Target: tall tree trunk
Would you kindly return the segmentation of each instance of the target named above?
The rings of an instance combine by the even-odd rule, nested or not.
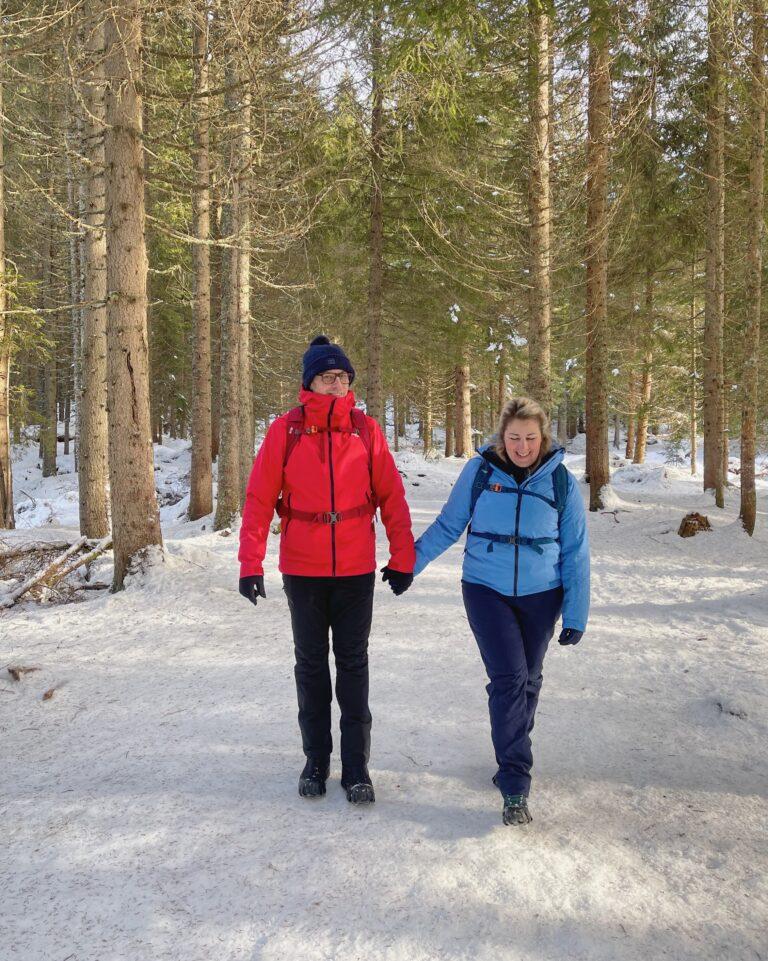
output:
[[[645,298],[645,321],[643,333],[643,350],[642,373],[639,404],[637,410],[637,419],[635,445],[633,456],[633,463],[642,464],[645,460],[652,390],[653,337],[654,327],[654,275],[652,269],[649,265],[646,269]]]
[[[4,106],[3,102],[4,86],[3,68],[4,60],[4,40],[0,37],[0,528],[11,529],[15,527],[12,476],[10,422],[10,372],[11,350],[11,322],[6,312],[8,305],[5,247],[4,137]],[[0,0],[0,16],[3,12],[5,4]]]
[[[240,371],[239,337],[240,333],[238,284],[239,278],[239,258],[235,247],[229,246],[222,250],[222,283],[220,348],[221,358],[220,397],[220,443],[218,463],[218,491],[214,529],[219,530],[230,527],[236,518],[240,505],[239,456],[240,446],[238,409],[240,401],[239,375]],[[237,236],[237,227],[234,216],[236,205],[234,196],[222,203],[221,233],[231,245],[233,236]],[[230,105],[230,110],[234,115],[234,108]]]
[[[496,421],[500,418],[501,413],[506,401],[507,389],[506,376],[507,378],[507,350],[505,344],[502,343],[499,350],[498,376],[497,383],[496,410]]]
[[[425,456],[433,448],[433,424],[434,420],[433,399],[433,388],[431,370],[428,370],[422,407],[422,433],[423,449]]]
[[[120,7],[110,9],[105,23],[106,123],[105,147],[107,313],[108,369],[109,468],[114,550],[114,590],[123,589],[125,574],[136,567],[151,546],[163,546],[155,491],[150,419],[147,332],[147,266],[143,171],[141,81],[142,26],[139,0],[124,0]]]
[[[470,370],[469,365],[466,361],[456,366],[455,373],[455,402],[456,406],[454,426],[455,440],[455,456],[469,458],[472,454],[471,398],[470,383]]]
[[[392,399],[393,421],[393,448],[395,452],[399,452],[399,442],[400,436],[399,432],[400,414],[400,407],[403,401],[398,398],[397,393],[393,393]]]
[[[380,15],[376,14],[371,27],[372,89],[370,159],[371,192],[370,201],[368,319],[368,357],[366,403],[367,413],[378,421],[385,428],[385,419],[382,362],[382,317],[384,270],[383,247],[383,139],[384,135],[383,118],[383,91],[381,81],[382,59],[382,28]]]
[[[756,418],[758,402],[758,373],[760,338],[762,263],[762,244],[764,229],[764,184],[766,97],[765,76],[765,38],[766,0],[752,0],[752,62],[751,67],[752,121],[750,125],[750,175],[748,241],[747,315],[744,333],[744,345],[741,383],[742,393],[741,426],[741,488],[740,517],[744,530],[751,536],[754,532],[756,517],[755,467],[756,445]]]
[[[211,404],[212,408],[211,421],[211,460],[216,461],[219,453],[220,437],[220,387],[221,365],[221,326],[222,270],[223,266],[222,251],[220,247],[212,247],[210,257],[211,285],[210,305],[211,315],[214,319],[211,329]],[[211,240],[220,240],[219,222],[221,207],[216,197],[212,202],[211,231]]]
[[[452,383],[446,393],[445,430],[445,441],[444,454],[446,458],[454,455],[454,444],[455,438],[454,434],[455,400],[455,384]]]
[[[107,481],[108,469],[107,362],[107,282],[105,214],[105,86],[103,58],[105,36],[99,2],[92,2],[92,19],[87,30],[86,69],[82,89],[84,106],[83,135],[88,161],[84,174],[85,224],[83,255],[84,306],[83,310],[82,379],[78,410],[79,512],[81,533],[90,538],[103,538],[109,532]]]
[[[566,429],[567,436],[569,440],[575,438],[579,432],[579,409],[571,397],[568,405]]]
[[[65,396],[64,455],[69,454],[72,429],[72,400],[79,397],[79,369],[82,314],[81,303],[81,274],[80,251],[81,230],[79,223],[78,196],[78,180],[74,160],[78,146],[78,128],[74,98],[70,93],[67,100],[68,110],[66,141],[67,147],[66,170],[67,194],[67,209],[71,219],[68,230],[70,293],[70,334],[67,345],[68,362],[67,366]],[[75,471],[78,467],[77,448],[77,439],[75,436]]]
[[[725,38],[724,7],[727,0],[709,0],[708,9],[707,203],[706,287],[704,336],[704,490],[714,490],[717,507],[724,507],[722,461],[722,412],[724,293],[724,143],[725,99],[724,54]]]
[[[690,445],[690,468],[692,476],[697,473],[697,392],[696,388],[697,380],[697,341],[696,318],[697,311],[696,292],[696,267],[697,259],[695,249],[691,267],[691,299],[690,322],[690,348],[691,352],[690,385],[689,433]]]
[[[627,431],[625,451],[625,457],[631,459],[634,455],[636,431],[636,423],[638,399],[638,392],[637,373],[633,368],[629,375],[628,400]]]
[[[208,0],[201,0],[194,9],[193,44],[195,124],[194,131],[194,159],[196,180],[192,196],[193,236],[201,242],[192,244],[193,278],[192,315],[195,334],[193,360],[192,435],[189,519],[193,521],[212,512],[211,366],[211,301],[210,248],[208,244],[210,236],[209,104],[208,93]]]
[[[529,85],[530,170],[529,193],[531,289],[528,337],[528,361],[527,393],[549,411],[551,404],[550,348],[551,332],[550,199],[549,94],[549,46],[550,20],[546,0],[528,0],[529,32]]]
[[[723,395],[721,401],[721,432],[722,436],[721,447],[721,456],[722,460],[721,469],[721,475],[724,489],[729,486],[729,481],[728,477],[729,471],[729,424],[730,420],[729,411],[730,394],[728,381],[724,376],[723,389]]]
[[[239,345],[240,431],[240,506],[244,506],[247,484],[253,463],[254,445],[253,376],[252,372],[250,339],[251,299],[250,273],[251,267],[251,163],[251,98],[249,86],[245,84],[239,114],[237,196],[238,247],[237,251],[238,269],[238,315],[240,327]]]
[[[41,303],[43,308],[48,311],[45,315],[45,324],[51,350],[46,357],[43,372],[43,402],[41,428],[42,462],[42,477],[54,476],[57,472],[57,438],[58,434],[57,399],[57,369],[59,342],[59,322],[58,315],[53,309],[56,300],[53,289],[54,221],[53,205],[54,195],[53,173],[49,169],[47,173],[46,210],[45,215],[41,270]],[[52,119],[52,107],[48,112]]]
[[[557,407],[557,440],[560,445],[564,447],[567,442],[567,398],[564,397]]]
[[[610,127],[610,89],[608,19],[610,10],[606,0],[590,0],[587,181],[586,322],[587,326],[586,373],[587,458],[590,487],[590,510],[595,511],[603,508],[602,490],[610,481],[607,434],[608,424],[607,383],[607,246],[608,225],[607,206],[608,142]]]

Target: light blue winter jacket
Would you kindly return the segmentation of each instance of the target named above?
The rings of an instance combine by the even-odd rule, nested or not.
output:
[[[589,547],[584,506],[576,481],[569,472],[566,506],[560,515],[551,504],[554,498],[552,474],[564,457],[563,448],[555,448],[535,472],[519,485],[514,478],[489,461],[493,468],[488,482],[515,491],[507,494],[485,489],[478,498],[465,547],[462,578],[468,582],[482,584],[507,596],[522,596],[564,586],[562,618],[563,627],[585,631],[588,616],[590,587]],[[457,540],[470,523],[471,487],[485,455],[492,448],[488,445],[480,450],[464,467],[438,517],[416,542],[416,575]],[[495,543],[473,532],[509,535],[524,539],[552,539],[548,542],[532,546],[516,543]]]

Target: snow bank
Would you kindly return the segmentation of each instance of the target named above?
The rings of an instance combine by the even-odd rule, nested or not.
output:
[[[671,484],[667,468],[663,465],[649,464],[628,464],[617,469],[612,473],[611,484],[618,489],[627,489],[640,487],[650,493],[669,489]]]

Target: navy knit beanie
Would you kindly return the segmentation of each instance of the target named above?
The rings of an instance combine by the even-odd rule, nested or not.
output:
[[[333,369],[343,370],[349,373],[351,385],[355,376],[355,372],[348,358],[341,347],[336,344],[332,344],[326,336],[320,335],[312,340],[303,357],[302,387],[309,389],[311,383],[315,376],[326,371]]]

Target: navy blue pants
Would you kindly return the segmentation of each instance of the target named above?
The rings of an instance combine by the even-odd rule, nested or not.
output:
[[[521,597],[505,596],[483,585],[462,581],[463,598],[470,626],[475,636],[490,682],[487,686],[492,738],[498,766],[496,783],[502,794],[529,794],[531,780],[530,773],[533,762],[530,736],[543,677],[542,671],[544,657],[562,608],[563,592],[562,587]]]

